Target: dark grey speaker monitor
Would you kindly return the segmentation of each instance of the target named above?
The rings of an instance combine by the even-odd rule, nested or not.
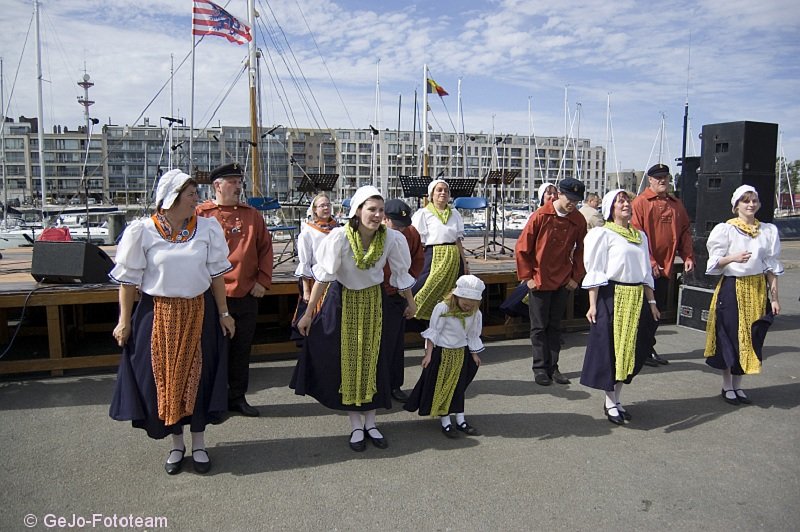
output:
[[[33,251],[31,269],[31,274],[37,282],[52,283],[79,283],[92,284],[109,282],[108,274],[114,266],[114,262],[104,251],[94,244],[83,242],[35,241]]]

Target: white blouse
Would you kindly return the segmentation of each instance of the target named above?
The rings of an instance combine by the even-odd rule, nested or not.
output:
[[[422,241],[426,246],[444,244],[452,244],[459,240],[463,240],[464,236],[464,224],[463,219],[460,214],[456,209],[451,207],[451,212],[448,218],[447,224],[442,224],[440,219],[426,208],[422,208],[416,211],[412,217],[412,225],[416,228],[420,235]]]
[[[108,275],[114,282],[139,286],[141,291],[152,296],[192,298],[204,293],[210,286],[212,278],[222,275],[232,269],[228,256],[228,247],[221,227],[216,218],[198,217],[195,233],[186,241],[172,242],[161,237],[151,218],[132,222],[125,230],[118,246],[115,258],[116,265]]]
[[[441,315],[448,311],[447,303],[439,302],[433,309],[428,328],[421,333],[422,337],[430,341],[436,346],[448,348],[456,348],[468,346],[470,352],[479,353],[485,349],[480,337],[482,326],[482,314],[478,309],[473,315],[465,317],[465,328],[458,317]]]
[[[588,232],[584,242],[584,265],[587,273],[581,286],[586,289],[599,286],[607,285],[609,281],[631,284],[645,284],[652,288],[654,287],[649,255],[648,241],[646,235],[640,231],[643,241],[639,244],[632,243],[613,231],[603,227],[595,227]]]
[[[297,242],[298,264],[294,274],[297,277],[314,278],[311,269],[316,262],[315,251],[324,238],[329,234],[310,226],[304,222]]]
[[[760,233],[754,238],[745,235],[732,225],[725,223],[720,223],[713,228],[707,241],[707,247],[709,254],[706,273],[710,275],[719,275],[739,277],[762,274],[769,271],[776,275],[783,275],[784,267],[779,260],[780,250],[780,242],[776,225],[769,223],[760,223]],[[746,250],[752,253],[751,258],[745,263],[730,263],[720,269],[719,264],[720,259],[729,254]]]
[[[338,281],[348,289],[359,290],[381,284],[384,278],[383,267],[388,262],[391,270],[390,285],[400,290],[408,289],[415,283],[415,279],[408,273],[411,263],[409,247],[403,234],[387,227],[383,253],[372,267],[365,270],[360,269],[356,266],[353,253],[346,235],[346,227],[339,227],[330,232],[315,251],[317,262],[312,268],[313,278],[319,282],[329,282]]]

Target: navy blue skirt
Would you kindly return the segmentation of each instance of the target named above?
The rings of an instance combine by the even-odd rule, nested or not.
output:
[[[216,306],[212,293],[209,289],[204,295],[204,311],[201,341],[202,369],[194,410],[191,416],[184,417],[175,425],[166,426],[158,416],[158,407],[151,355],[151,341],[153,318],[153,297],[143,293],[132,316],[132,333],[123,349],[113,396],[109,412],[110,417],[119,421],[131,421],[133,427],[145,430],[150,438],[161,439],[171,434],[181,434],[184,425],[190,425],[191,432],[203,432],[207,424],[220,424],[227,416],[228,384],[227,377],[228,340],[222,333]]]
[[[706,358],[706,363],[715,369],[724,370],[730,368],[733,375],[743,375],[744,373],[739,361],[738,321],[739,317],[739,303],[736,298],[735,277],[725,276],[722,281],[717,299],[716,314],[716,355]],[[751,329],[752,347],[758,359],[762,361],[763,346],[767,332],[774,319],[770,302],[766,300],[763,316],[754,322]]]
[[[607,285],[599,287],[597,306],[596,324],[591,323],[580,381],[584,386],[606,391],[613,391],[616,382],[615,373],[615,359],[613,329],[614,305],[614,289],[615,283],[611,282]],[[633,372],[623,382],[628,385],[640,371],[646,358],[650,356],[656,329],[656,324],[651,311],[643,295],[635,347],[635,360]]]
[[[386,355],[391,351],[393,339],[382,327],[380,352],[378,357],[376,377],[376,385],[377,391],[370,403],[359,405],[343,405],[339,391],[341,383],[341,316],[342,312],[341,293],[342,288],[340,283],[334,281],[329,287],[320,311],[312,320],[310,331],[303,344],[289,386],[298,395],[308,395],[330,409],[348,411],[366,411],[381,408],[391,408],[390,367],[390,357]],[[387,299],[385,293],[383,297],[384,316],[386,316]]]
[[[408,400],[404,405],[404,409],[410,412],[418,411],[420,416],[430,416],[436,383],[441,361],[441,347],[435,346],[432,352],[430,364],[424,369]],[[467,388],[477,374],[478,367],[467,347],[463,347],[464,358],[459,377],[449,408],[449,413],[464,413],[465,393]]]

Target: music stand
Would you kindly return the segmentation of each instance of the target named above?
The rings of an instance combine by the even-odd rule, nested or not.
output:
[[[306,193],[311,193],[315,194],[322,191],[333,191],[337,180],[338,180],[339,174],[333,173],[308,173],[303,175],[300,183],[297,188],[298,192],[302,193],[299,203],[303,201]]]
[[[450,189],[450,195],[452,199],[463,197],[468,197],[472,196],[476,185],[479,179],[452,178],[446,180]]]
[[[427,187],[431,180],[429,176],[399,176],[404,198],[417,198],[417,208],[420,208],[420,198],[427,197]]]
[[[514,180],[520,175],[520,170],[490,170],[487,175],[485,182],[485,186],[494,185],[494,194],[492,206],[493,210],[492,215],[492,223],[493,227],[492,232],[492,240],[488,242],[484,250],[484,259],[486,259],[490,245],[494,251],[495,246],[499,246],[499,254],[504,255],[506,250],[513,254],[513,249],[504,245],[505,233],[505,218],[503,216],[501,232],[501,242],[497,242],[497,206],[499,194],[498,187],[513,184]]]

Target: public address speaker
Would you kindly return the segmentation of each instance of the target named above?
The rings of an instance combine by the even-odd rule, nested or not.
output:
[[[35,241],[33,251],[31,269],[31,274],[37,282],[52,283],[83,283],[92,284],[109,282],[108,274],[114,266],[113,260],[101,249],[96,245],[86,242]]]

